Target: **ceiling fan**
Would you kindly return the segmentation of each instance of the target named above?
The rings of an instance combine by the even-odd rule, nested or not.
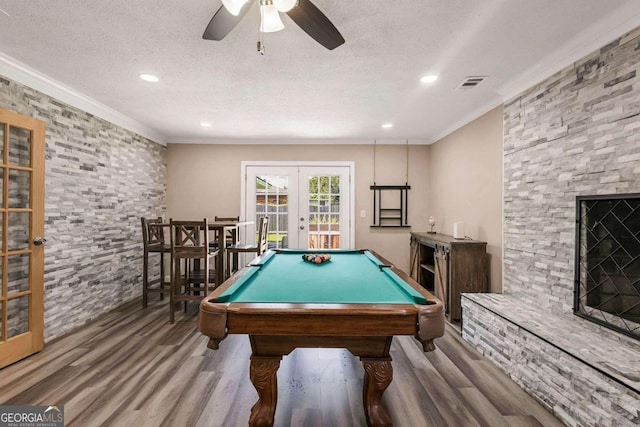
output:
[[[253,4],[257,2],[260,6],[260,39],[258,43],[258,51],[264,55],[264,44],[262,40],[262,33],[278,31],[285,27],[280,19],[279,12],[285,13],[303,30],[315,40],[326,48],[332,50],[343,44],[345,40],[337,29],[325,15],[309,0],[222,0],[223,4],[214,15],[203,33],[203,39],[210,40],[221,40],[232,31],[239,22],[246,14]]]

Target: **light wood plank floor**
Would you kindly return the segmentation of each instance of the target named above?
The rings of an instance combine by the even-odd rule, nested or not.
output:
[[[154,302],[143,311],[140,300],[102,316],[93,323],[47,345],[43,351],[0,371],[0,405],[64,405],[66,426],[247,426],[250,408],[258,397],[248,378],[250,347],[247,336],[229,336],[216,352],[206,348],[207,339],[198,332],[196,323],[197,307],[193,306],[188,314],[179,314],[176,324],[169,326],[166,302]],[[462,340],[455,328],[448,325],[445,337],[437,340],[437,351],[424,354],[413,337],[396,337],[391,350],[395,378],[383,396],[390,412],[395,426],[454,426],[562,426],[559,421]],[[341,349],[299,349],[283,359],[278,375],[279,394],[275,426],[365,426],[362,399],[363,369],[358,359]]]

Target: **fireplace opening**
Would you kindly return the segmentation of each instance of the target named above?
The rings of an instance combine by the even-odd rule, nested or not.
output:
[[[575,314],[640,340],[640,193],[636,194],[580,196],[576,198],[576,240],[574,310]]]

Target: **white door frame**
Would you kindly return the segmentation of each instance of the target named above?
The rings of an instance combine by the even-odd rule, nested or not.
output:
[[[242,161],[241,164],[241,218],[246,219],[247,206],[248,204],[246,188],[247,170],[250,167],[344,167],[349,168],[349,204],[350,208],[348,214],[349,231],[347,244],[342,246],[348,248],[353,248],[355,243],[355,162],[349,161]]]

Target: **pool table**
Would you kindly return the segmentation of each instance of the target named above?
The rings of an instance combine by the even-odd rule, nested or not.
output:
[[[412,335],[422,343],[424,351],[432,351],[435,347],[432,341],[444,334],[444,311],[442,303],[403,272],[390,265],[383,257],[369,250],[337,250],[321,251],[332,255],[330,260],[319,265],[302,260],[305,254],[319,251],[291,250],[269,250],[226,281],[203,300],[200,305],[199,324],[200,331],[210,338],[208,348],[216,349],[227,334],[249,334],[252,351],[250,362],[250,378],[260,397],[252,409],[249,421],[250,426],[273,426],[277,397],[277,383],[276,376],[282,357],[297,348],[345,348],[361,359],[365,371],[363,396],[366,420],[369,426],[391,426],[391,418],[381,401],[382,395],[392,380],[392,368],[389,353],[393,335]]]

